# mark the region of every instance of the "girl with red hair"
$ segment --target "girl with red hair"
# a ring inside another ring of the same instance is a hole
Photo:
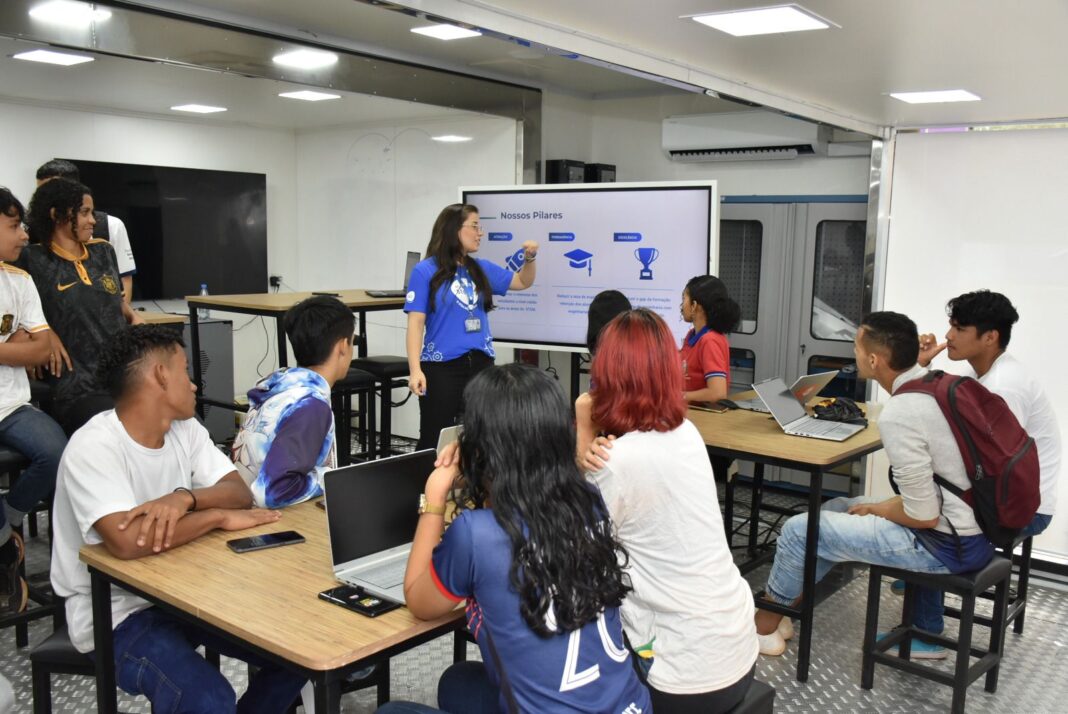
[[[725,537],[712,470],[702,438],[686,415],[682,375],[673,336],[664,321],[650,310],[637,309],[619,315],[601,332],[591,370],[591,391],[579,399],[586,402],[578,415],[590,432],[602,432],[581,454],[579,459],[601,491],[618,538],[630,554],[629,573],[633,590],[622,603],[624,630],[644,666],[655,712],[727,712],[743,699],[751,683],[758,651],[751,590],[735,565]]]

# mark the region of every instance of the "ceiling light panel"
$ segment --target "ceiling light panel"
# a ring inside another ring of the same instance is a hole
[[[279,97],[315,102],[336,99],[340,98],[340,95],[328,93],[309,90],[285,92],[278,94]]]
[[[458,143],[471,141],[473,137],[447,134],[449,135],[442,135],[430,137],[435,141],[446,143]]]
[[[411,32],[447,41],[481,36],[480,32],[464,28],[449,24],[439,24],[437,25],[415,28],[411,28]]]
[[[827,29],[837,25],[796,4],[684,16],[691,18],[695,21],[734,36],[747,36]]]
[[[338,56],[334,53],[320,50],[301,49],[278,54],[273,57],[273,62],[279,65],[294,68],[308,70],[320,69],[334,65],[338,62]]]
[[[891,92],[890,96],[901,101],[911,104],[946,103],[959,102],[980,101],[981,97],[962,89],[922,91],[914,92]]]
[[[35,20],[68,27],[87,28],[95,22],[105,21],[111,17],[111,11],[95,7],[87,3],[70,0],[50,0],[47,2],[41,3],[30,9],[29,14]]]
[[[20,53],[13,55],[14,59],[58,65],[63,66],[70,66],[94,61],[93,57],[89,56],[64,53],[49,50],[39,49]]]
[[[193,113],[206,114],[224,112],[228,110],[226,108],[214,106],[197,104],[184,104],[170,107],[172,111],[180,111]]]

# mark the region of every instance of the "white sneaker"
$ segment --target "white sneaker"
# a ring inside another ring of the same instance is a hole
[[[786,648],[786,642],[780,631],[777,630],[767,635],[758,634],[759,650],[760,654],[768,656],[779,656],[783,654]]]
[[[791,618],[784,616],[780,621],[777,630],[782,637],[784,641],[790,641],[794,636],[795,632],[794,625]]]

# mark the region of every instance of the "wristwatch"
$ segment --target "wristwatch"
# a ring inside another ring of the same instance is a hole
[[[437,515],[444,515],[445,511],[445,505],[436,505],[430,504],[425,494],[420,494],[419,500],[418,511],[420,515],[427,513]]]

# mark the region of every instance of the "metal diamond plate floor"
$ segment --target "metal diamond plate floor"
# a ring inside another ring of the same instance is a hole
[[[776,712],[870,712],[903,713],[948,711],[951,697],[949,688],[882,667],[876,669],[874,690],[860,689],[860,653],[867,586],[867,570],[858,567],[853,578],[843,577],[838,588],[817,606],[810,680],[803,684],[795,681],[796,641],[790,643],[784,657],[759,659],[757,677],[776,687]],[[1068,594],[1058,589],[1033,585],[1029,597],[1025,634],[1009,634],[996,695],[984,693],[981,680],[969,689],[967,712],[1041,714],[1068,711]],[[392,698],[434,704],[437,678],[452,659],[452,639],[443,637],[392,660]],[[0,630],[0,670],[14,685],[17,701],[14,713],[27,714],[33,710],[28,649],[15,649],[13,629]],[[61,714],[95,712],[95,687],[92,678],[58,675],[53,677],[53,711]],[[375,691],[366,690],[344,696],[343,712],[364,714],[375,711]],[[29,572],[41,572],[47,567],[47,541],[40,536],[27,541]],[[884,589],[881,611],[883,628],[893,625],[900,613],[900,599]],[[223,671],[240,693],[247,681],[243,663],[223,658]],[[149,714],[147,700],[120,695],[119,710],[136,714]],[[31,647],[50,633],[50,619],[32,623],[30,630]],[[755,589],[763,587],[769,567],[765,566],[746,576]],[[800,499],[775,494],[765,498],[790,506]],[[986,630],[978,628],[980,646],[985,646]],[[947,631],[955,636],[955,622],[948,619]],[[477,658],[477,649],[469,645],[469,658]],[[952,658],[939,666],[952,668]]]

